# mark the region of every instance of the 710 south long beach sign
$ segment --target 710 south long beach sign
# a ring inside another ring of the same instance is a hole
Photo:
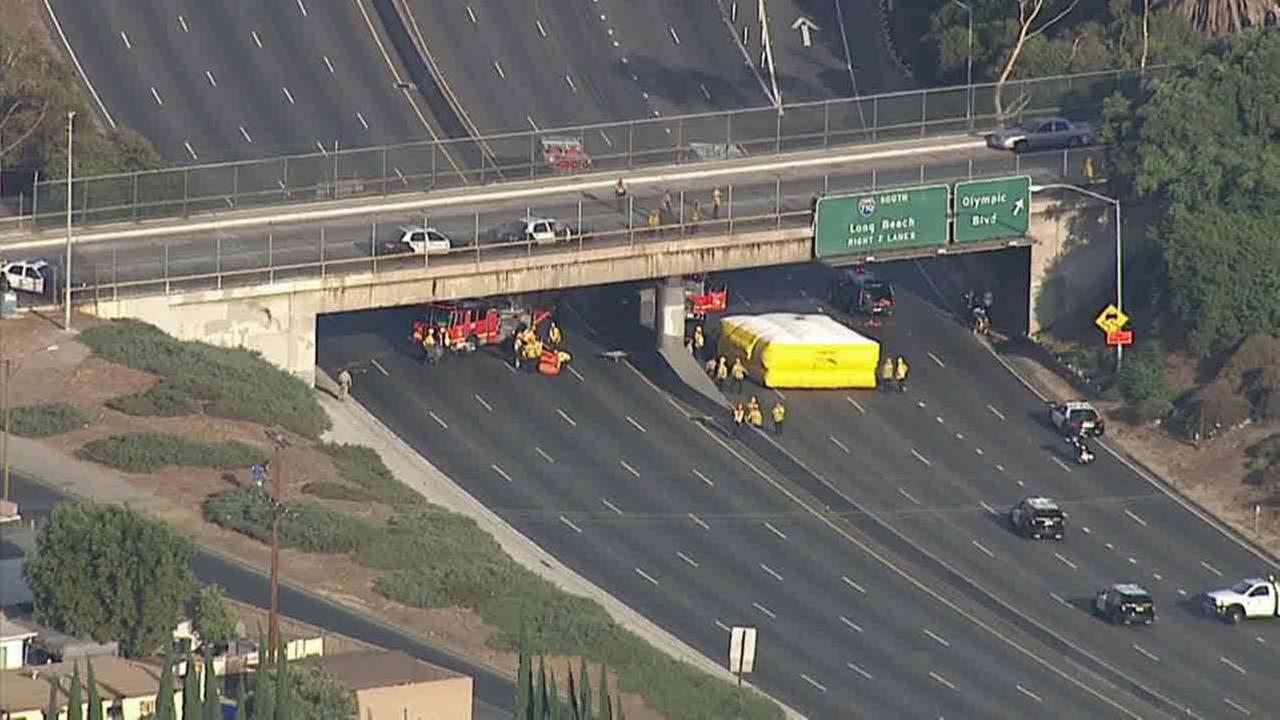
[[[815,223],[815,253],[818,258],[852,255],[870,255],[880,251],[945,247],[950,239],[950,219],[955,219],[954,243],[972,243],[1024,236],[1029,228],[1031,181],[1029,175],[961,182],[955,185],[953,214],[951,193],[946,185],[919,186],[851,195],[824,197],[817,203]]]

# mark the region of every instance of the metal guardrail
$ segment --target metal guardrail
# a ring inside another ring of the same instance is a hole
[[[1002,155],[999,162],[962,161],[940,165],[921,164],[889,171],[869,171],[858,175],[826,176],[723,188],[721,210],[716,212],[710,190],[680,193],[657,229],[648,226],[647,217],[662,204],[662,196],[629,194],[624,208],[611,202],[576,199],[576,208],[559,205],[561,220],[576,228],[594,228],[553,245],[496,241],[495,225],[512,219],[511,211],[479,211],[425,219],[464,245],[441,254],[385,253],[379,230],[395,233],[405,217],[371,217],[366,225],[342,224],[340,233],[319,222],[304,228],[267,228],[258,236],[225,241],[219,237],[201,241],[202,255],[191,254],[192,240],[168,241],[116,249],[87,247],[75,258],[74,303],[110,301],[125,297],[192,292],[272,284],[300,279],[447,266],[476,268],[484,261],[519,256],[542,256],[722,234],[729,236],[765,229],[808,226],[811,203],[814,196],[1026,173],[1045,181],[1087,182],[1085,158],[1094,158],[1094,167],[1101,171],[1099,147],[1019,155]],[[546,208],[527,208],[525,216],[546,215]],[[122,263],[119,252],[129,253]]]
[[[427,191],[588,172],[623,173],[637,168],[681,164],[746,155],[765,155],[968,131],[992,126],[996,115],[969,109],[994,107],[995,84],[981,84],[786,105],[782,114],[770,107],[600,124],[441,141],[427,141],[132,173],[73,179],[71,194],[73,223],[80,225],[209,214],[253,207],[415,191]],[[1137,70],[1116,70],[1010,81],[1005,88],[1006,105],[1021,107],[1022,118],[1053,114],[1097,117],[1104,98],[1118,89],[1141,81]],[[65,221],[66,181],[38,181],[30,215],[12,221],[31,228],[55,226]],[[575,138],[589,163],[548,163],[542,140],[549,138]],[[1146,68],[1148,77],[1168,71],[1163,66]]]

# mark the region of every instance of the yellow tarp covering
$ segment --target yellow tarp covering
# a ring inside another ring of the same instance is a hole
[[[732,363],[735,358],[743,358],[750,376],[766,388],[875,388],[880,352],[879,343],[853,331],[825,315],[815,314],[772,313],[752,316],[738,315],[721,318],[718,351]]]

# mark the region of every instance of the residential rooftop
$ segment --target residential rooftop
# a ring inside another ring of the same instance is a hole
[[[5,671],[0,678],[4,692],[0,696],[0,713],[17,713],[46,707],[49,696],[49,677],[57,676],[64,695],[68,691],[73,670],[72,663],[65,662]],[[154,696],[158,689],[161,670],[158,666],[110,656],[91,659],[96,681],[103,700]],[[86,679],[85,662],[78,662],[82,684]],[[87,685],[83,696],[87,698]]]
[[[355,691],[439,681],[463,676],[449,670],[418,660],[401,651],[372,650],[335,655],[305,658],[298,663],[317,667],[333,677],[344,685]]]

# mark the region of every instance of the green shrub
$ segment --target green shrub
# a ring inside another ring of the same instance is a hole
[[[1163,399],[1152,398],[1135,403],[1129,407],[1129,415],[1132,422],[1137,425],[1146,425],[1165,418],[1172,412],[1173,406],[1171,402]]]
[[[1196,396],[1197,410],[1203,423],[1203,428],[1206,433],[1217,426],[1227,428],[1235,425],[1247,419],[1250,408],[1247,399],[1236,392],[1229,381],[1224,378],[1219,378],[1201,389]]]
[[[373,523],[309,503],[286,503],[287,513],[279,526],[281,545],[309,552],[331,554],[348,553],[357,550],[377,538],[382,531]],[[209,498],[203,504],[204,516],[211,522],[265,542],[270,542],[272,515],[272,500],[262,491],[254,486],[229,491]]]
[[[86,329],[78,337],[104,359],[161,377],[167,386],[164,392],[188,397],[208,415],[280,426],[303,436],[315,438],[330,427],[330,421],[317,401],[313,390],[299,379],[263,360],[258,353],[242,349],[217,347],[203,343],[176,340],[155,327],[136,321],[119,321]]]
[[[1121,395],[1129,402],[1135,404],[1150,400],[1164,400],[1168,398],[1168,390],[1165,374],[1165,358],[1159,350],[1154,349],[1136,354],[1123,365],[1118,378],[1118,385]]]
[[[302,488],[303,493],[322,499],[357,502],[372,502],[377,499],[364,490],[340,483],[325,481],[313,481],[305,484]]]
[[[31,438],[43,438],[66,433],[83,427],[89,424],[91,419],[75,406],[63,403],[52,403],[39,405],[14,407],[11,411],[12,432],[16,435]],[[4,419],[0,416],[0,426]]]
[[[375,451],[366,446],[324,443],[319,448],[330,456],[339,474],[344,480],[364,488],[375,500],[392,506],[421,504],[425,501],[421,495],[396,479]]]
[[[200,405],[193,397],[164,380],[147,390],[111,399],[105,404],[110,408],[129,415],[143,417],[177,417],[195,414],[200,411]]]
[[[137,433],[112,436],[89,442],[77,452],[83,458],[128,472],[147,473],[171,466],[206,467],[221,469],[245,467],[264,462],[268,457],[262,450],[246,444],[234,441],[222,443],[203,443],[176,436],[156,433]]]

